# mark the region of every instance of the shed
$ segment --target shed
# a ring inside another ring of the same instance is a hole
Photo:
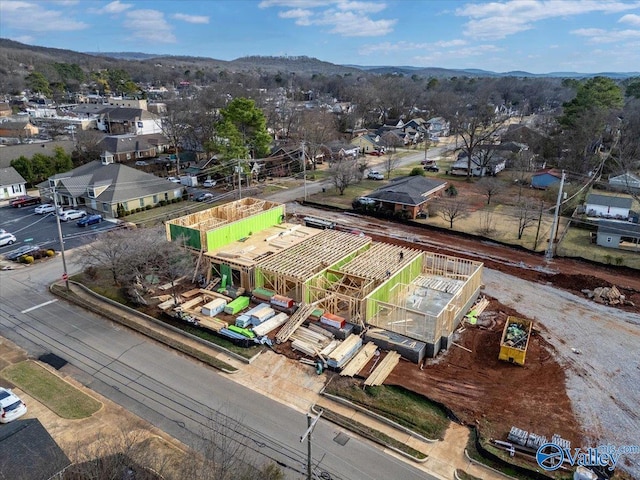
[[[633,200],[631,197],[614,196],[597,194],[588,194],[585,204],[585,211],[589,217],[601,217],[623,219],[628,219]]]
[[[614,176],[610,176],[608,180],[609,185],[613,188],[617,190],[621,190],[629,192],[640,192],[640,178],[639,176],[629,172],[622,173],[624,174]]]
[[[640,225],[628,222],[610,221],[599,221],[598,226],[596,243],[600,246],[609,248],[626,249],[636,251],[640,251]]]

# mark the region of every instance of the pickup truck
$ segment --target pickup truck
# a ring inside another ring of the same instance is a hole
[[[41,197],[22,196],[14,199],[10,201],[10,206],[16,208],[20,208],[24,206],[36,205],[41,203]]]

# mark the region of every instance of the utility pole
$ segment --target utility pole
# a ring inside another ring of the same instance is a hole
[[[69,285],[68,274],[65,256],[64,244],[62,232],[61,227],[60,217],[58,209],[58,204],[55,183],[52,186],[52,192],[53,196],[56,220],[59,239],[61,255],[63,266],[63,273],[62,278],[65,282],[66,290],[68,291],[70,290]]]
[[[239,199],[242,199],[241,184],[241,171],[242,173],[241,161],[242,160],[238,159],[238,164],[236,168],[236,169],[238,173],[238,185]]]
[[[306,438],[308,447],[307,452],[307,480],[313,480],[312,471],[312,458],[311,451],[312,453],[311,435],[316,424],[322,415],[323,411],[321,410],[315,418],[311,414],[307,414],[307,423],[308,427],[304,434],[301,436],[300,440],[301,444]]]
[[[538,224],[536,232],[536,235],[533,248],[534,248],[534,252],[536,250],[541,226],[541,222],[544,204],[544,200],[543,202],[542,200],[539,215]]]
[[[304,199],[306,202],[307,198],[307,187],[306,166],[306,159],[305,144],[303,140],[301,143],[301,147],[303,166],[303,170],[304,192]]]
[[[554,246],[555,234],[558,224],[559,211],[562,197],[564,181],[565,181],[565,173],[563,169],[555,210],[554,217],[549,239],[548,247],[546,252],[545,257],[548,260],[552,259],[554,254]]]

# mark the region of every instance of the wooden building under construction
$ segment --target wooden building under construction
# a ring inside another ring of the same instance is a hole
[[[321,230],[286,222],[285,205],[258,199],[246,198],[172,220],[166,223],[167,240],[181,242],[197,254],[199,265],[205,265],[209,277],[220,277],[225,284],[243,288],[248,291],[260,287],[294,299],[298,303],[315,305],[352,323],[379,327],[427,343],[427,356],[435,356],[440,349],[448,347],[455,328],[478,296],[481,283],[482,263],[374,241],[370,237],[333,230]]]

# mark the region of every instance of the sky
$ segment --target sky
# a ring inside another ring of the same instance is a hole
[[[640,72],[640,1],[592,0],[508,0],[504,1],[424,0],[172,0],[0,0],[0,37],[34,45],[86,52],[135,52],[206,57],[222,60],[230,60],[249,55],[274,56],[306,56],[341,65],[435,67],[461,69],[473,68],[498,72],[525,71],[532,73],[567,72]]]

